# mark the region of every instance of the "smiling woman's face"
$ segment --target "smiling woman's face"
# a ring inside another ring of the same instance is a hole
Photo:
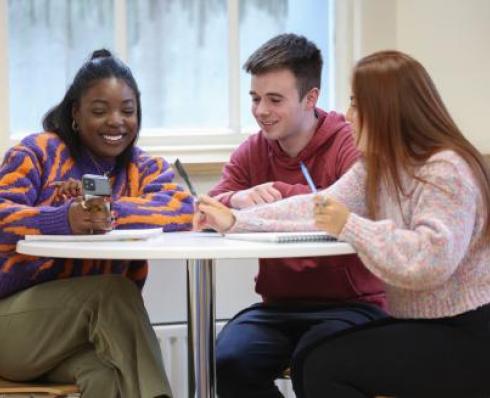
[[[107,78],[95,82],[82,96],[79,103],[73,105],[72,115],[78,126],[78,131],[82,145],[89,149],[95,156],[108,160],[113,160],[125,150],[135,138],[138,130],[137,101],[135,93],[123,80],[115,78]]]

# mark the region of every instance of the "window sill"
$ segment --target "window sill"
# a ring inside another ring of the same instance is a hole
[[[137,144],[140,148],[153,155],[162,157],[170,163],[172,163],[178,158],[185,166],[189,173],[194,174],[221,174],[223,165],[228,161],[232,153],[249,135],[249,133],[233,134],[223,131],[206,131],[196,132],[182,131],[179,135],[174,132],[165,134],[160,131],[160,134],[155,134],[159,131],[146,130],[140,137]]]
[[[221,174],[223,166],[229,159],[231,154],[237,145],[202,145],[196,146],[188,145],[174,146],[176,145],[161,146],[149,145],[151,146],[139,145],[145,151],[153,155],[162,157],[171,164],[178,158],[185,166],[189,174],[196,175]]]

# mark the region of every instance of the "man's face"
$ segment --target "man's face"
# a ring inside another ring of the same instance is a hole
[[[315,107],[307,101],[307,95],[300,101],[296,78],[290,70],[286,69],[279,69],[252,76],[250,93],[252,101],[252,112],[265,137],[271,140],[286,141],[290,141],[301,135],[309,111]]]
[[[136,137],[138,128],[137,107],[137,100],[134,92],[123,80],[112,78],[100,80],[91,86],[82,96],[79,103],[74,105],[73,116],[79,127],[79,133],[82,144],[98,157],[108,159],[113,159],[122,153]]]

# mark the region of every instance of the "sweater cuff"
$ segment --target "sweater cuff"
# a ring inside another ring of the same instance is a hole
[[[242,222],[243,217],[241,217],[240,212],[239,210],[231,209],[231,211],[235,219],[235,222],[230,229],[225,232],[227,233],[231,233],[240,232],[244,230],[244,225],[243,220]]]
[[[72,202],[70,201],[58,207],[45,207],[41,208],[39,220],[39,225],[41,233],[45,235],[71,235],[72,231],[68,219],[68,211]]]
[[[349,243],[354,247],[356,251],[361,251],[365,247],[369,247],[371,241],[372,242],[371,237],[377,234],[376,228],[373,222],[365,218],[361,217],[356,214],[351,212],[347,221],[339,235],[338,239]]]

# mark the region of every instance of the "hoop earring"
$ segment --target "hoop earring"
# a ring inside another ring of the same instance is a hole
[[[73,118],[71,126],[73,131],[76,132],[78,132],[79,128],[79,127],[76,121]]]

